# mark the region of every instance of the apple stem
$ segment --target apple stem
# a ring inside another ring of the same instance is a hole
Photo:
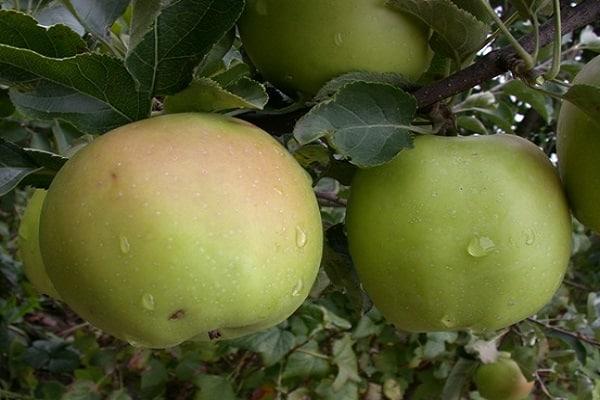
[[[553,52],[552,65],[550,69],[543,77],[548,80],[553,80],[558,74],[560,70],[560,64],[562,56],[561,51],[562,46],[561,23],[561,19],[560,0],[553,0],[554,17],[555,29],[555,35],[553,45]]]
[[[535,59],[523,48],[519,42],[510,32],[508,28],[500,18],[495,11],[491,6],[487,0],[479,0],[486,10],[497,26],[504,34],[511,44],[514,49],[525,64],[525,68],[529,70],[533,68],[535,64]],[[538,37],[536,48],[539,47],[539,34]],[[538,18],[533,18],[535,20]],[[534,25],[535,28],[535,21]]]

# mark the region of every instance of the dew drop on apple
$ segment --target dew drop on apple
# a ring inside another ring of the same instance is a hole
[[[534,244],[536,239],[536,235],[534,230],[530,228],[524,231],[525,244],[528,246],[530,246]]]
[[[304,286],[302,279],[299,279],[293,289],[292,294],[293,297],[296,297],[300,295]]]
[[[469,243],[467,249],[468,253],[472,256],[478,258],[484,257],[490,254],[495,248],[495,244],[489,237],[483,236],[474,236]]]
[[[452,328],[455,326],[455,322],[454,322],[452,317],[448,315],[445,315],[441,320],[442,325],[443,325],[447,328]]]
[[[303,229],[297,225],[296,230],[296,244],[298,248],[304,248],[307,242],[307,236]]]
[[[120,243],[120,249],[123,254],[125,254],[129,253],[130,249],[130,245],[128,239],[123,235],[121,235],[119,239]]]
[[[334,41],[335,45],[339,47],[343,45],[344,39],[342,33],[336,33],[334,36]]]

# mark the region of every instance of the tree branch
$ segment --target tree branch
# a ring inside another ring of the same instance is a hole
[[[416,97],[419,109],[425,109],[442,100],[456,95],[513,69],[519,60],[511,45],[492,52],[481,58],[470,66],[442,80],[416,90],[412,94]],[[563,34],[568,33],[594,23],[600,20],[600,0],[585,0],[573,8],[569,0],[563,0],[564,6],[561,11]],[[291,132],[297,120],[308,111],[307,107],[287,114],[273,115],[264,115],[259,112],[250,112],[237,116],[260,127],[276,137]],[[540,47],[547,45],[554,39],[555,26],[554,21],[550,19],[540,28]],[[528,51],[532,51],[535,46],[535,36],[531,34],[520,40],[521,45]]]
[[[600,342],[593,338],[584,335],[578,332],[574,332],[555,326],[547,324],[536,319],[531,317],[526,320],[538,325],[548,330],[554,331],[571,337],[587,343],[600,348]]]
[[[518,57],[511,45],[501,49],[491,52],[472,65],[440,81],[419,89],[413,93],[417,100],[419,108],[425,108],[437,102],[455,95],[511,70]],[[566,6],[562,11],[562,34],[568,33],[598,21],[600,17],[600,0],[585,0],[575,7]],[[555,31],[554,21],[548,20],[540,30],[540,46],[542,47],[552,42]],[[528,51],[532,51],[535,45],[535,39],[533,35],[529,35],[520,41],[521,45]]]

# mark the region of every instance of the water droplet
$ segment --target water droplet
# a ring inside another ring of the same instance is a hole
[[[142,296],[142,304],[145,309],[150,310],[150,311],[155,309],[155,300],[152,294],[147,293]]]
[[[297,226],[296,229],[296,243],[297,247],[302,248],[306,245],[307,241],[307,235],[301,227]]]
[[[490,238],[483,236],[475,236],[469,243],[467,250],[470,255],[477,258],[484,257],[491,253],[495,248],[495,244]]]
[[[304,286],[302,279],[300,279],[296,284],[293,289],[292,294],[293,297],[296,297],[300,295]]]
[[[339,47],[340,46],[343,44],[344,40],[342,33],[336,33],[334,37],[334,41],[335,45]]]
[[[530,228],[524,231],[525,244],[528,246],[530,246],[534,244],[536,239],[536,235],[534,230]]]
[[[452,317],[448,315],[444,315],[446,316],[443,316],[440,322],[443,323],[441,324],[447,328],[452,328],[455,326],[455,322],[454,322]]]
[[[130,245],[127,238],[125,236],[121,235],[119,239],[120,241],[120,249],[123,254],[127,254],[130,250]]]

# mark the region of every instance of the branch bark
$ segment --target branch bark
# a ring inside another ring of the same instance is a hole
[[[516,54],[512,46],[507,46],[501,49],[491,52],[472,65],[440,81],[419,89],[413,93],[417,100],[419,108],[426,108],[442,100],[453,96],[509,71],[517,58]],[[585,0],[575,7],[567,6],[562,9],[562,34],[568,33],[598,21],[600,17],[600,0]],[[554,22],[550,19],[540,28],[540,47],[547,45],[553,40],[555,29]],[[520,40],[521,45],[530,53],[533,49],[536,41],[532,34]]]

